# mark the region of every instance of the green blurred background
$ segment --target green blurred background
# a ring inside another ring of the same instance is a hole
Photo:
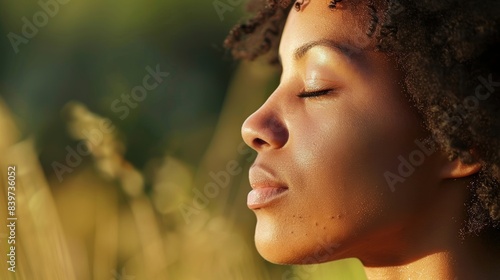
[[[279,72],[262,62],[238,63],[221,46],[229,29],[244,17],[245,3],[237,0],[205,1],[125,1],[69,0],[14,1],[0,0],[0,62],[0,164],[3,171],[11,164],[17,165],[17,211],[19,219],[17,231],[17,273],[9,273],[4,260],[0,264],[0,279],[137,279],[366,279],[358,261],[350,260],[312,266],[279,266],[268,263],[257,254],[253,244],[254,214],[245,206],[248,190],[247,171],[254,154],[241,143],[240,126],[244,119],[261,104],[276,85]],[[167,73],[147,81],[155,85],[138,100],[125,101],[123,95],[132,95],[154,69]],[[0,232],[2,255],[7,253],[6,230]],[[6,205],[6,184],[2,183],[2,205]],[[6,218],[6,211],[1,209],[2,219]]]

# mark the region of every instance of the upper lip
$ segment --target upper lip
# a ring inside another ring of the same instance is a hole
[[[249,181],[252,189],[267,188],[288,188],[282,181],[277,178],[274,172],[270,169],[266,167],[259,164],[253,164],[249,171]]]

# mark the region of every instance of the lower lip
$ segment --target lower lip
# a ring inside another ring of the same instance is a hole
[[[266,187],[262,188],[254,189],[250,191],[247,197],[247,204],[250,209],[258,209],[270,204],[271,203],[284,195],[284,193],[289,189],[285,188]]]

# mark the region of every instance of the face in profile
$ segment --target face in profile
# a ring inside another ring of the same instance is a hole
[[[374,42],[366,36],[370,20],[357,14],[354,7],[343,9],[328,9],[324,1],[305,1],[300,11],[293,9],[289,13],[280,43],[279,53],[283,71],[279,85],[264,104],[243,123],[242,132],[245,142],[259,153],[249,173],[252,190],[248,196],[248,205],[257,215],[255,239],[257,249],[264,258],[274,263],[316,263],[358,256],[365,264],[381,260],[381,252],[395,252],[405,250],[418,250],[411,253],[419,254],[418,248],[405,248],[408,240],[427,231],[432,231],[442,194],[435,187],[444,181],[443,168],[448,159],[439,152],[426,156],[422,164],[409,176],[392,188],[384,174],[389,171],[397,173],[400,160],[419,148],[414,142],[427,136],[421,120],[406,95],[402,83],[402,75],[389,55],[374,50]]]

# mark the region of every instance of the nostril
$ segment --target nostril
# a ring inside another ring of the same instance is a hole
[[[267,142],[259,138],[255,138],[253,141],[253,145],[257,147],[261,147],[269,143],[267,143]]]

